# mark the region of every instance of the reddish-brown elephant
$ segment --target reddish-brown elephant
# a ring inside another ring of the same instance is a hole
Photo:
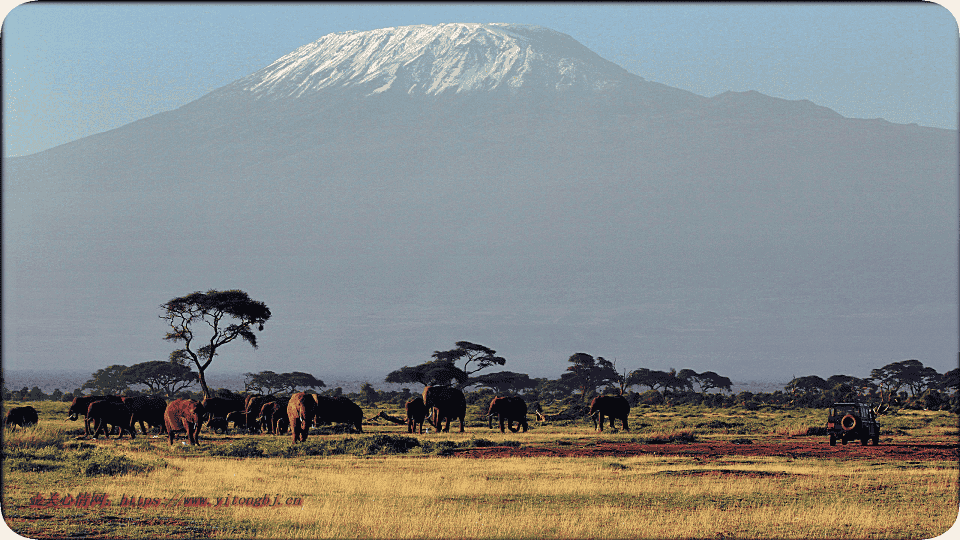
[[[86,419],[94,425],[93,436],[95,439],[102,432],[105,437],[109,438],[110,431],[109,425],[117,427],[119,431],[118,439],[122,438],[124,431],[130,431],[131,439],[135,439],[135,429],[133,412],[124,403],[104,400],[98,400],[89,404]]]
[[[257,420],[264,405],[271,402],[276,401],[276,397],[272,395],[253,395],[246,397],[244,410],[245,416],[245,423],[248,430],[252,432],[259,432]]]
[[[340,395],[336,398],[314,394],[313,397],[316,403],[315,414],[315,422],[317,425],[331,423],[345,423],[353,425],[357,432],[362,433],[363,412],[361,408],[349,399]]]
[[[449,431],[451,419],[459,418],[460,424],[460,432],[464,432],[464,422],[466,414],[466,401],[463,393],[460,389],[442,386],[427,386],[422,393],[425,407],[435,409],[429,422],[439,431]],[[446,419],[446,426],[441,430],[441,423]]]
[[[286,417],[286,412],[287,400],[279,400],[264,404],[257,419],[257,422],[260,429],[276,435],[280,434],[281,426],[281,420]]]
[[[505,420],[506,426],[512,432],[522,431],[526,432],[528,428],[527,417],[527,407],[526,403],[522,398],[515,396],[499,396],[493,398],[490,403],[488,411],[488,426],[493,429],[492,420],[494,416],[498,416],[500,431],[505,434]],[[516,429],[512,426],[515,420],[518,424]]]
[[[408,433],[423,433],[423,424],[428,410],[424,403],[422,396],[418,396],[405,402]]]
[[[622,421],[624,431],[629,431],[628,422],[628,417],[630,409],[629,402],[622,396],[597,396],[591,401],[588,413],[593,421],[596,430],[603,431],[603,426],[604,416],[609,417],[610,428],[614,428],[614,420],[618,419]]]
[[[170,446],[174,441],[176,432],[181,431],[185,431],[190,444],[195,445],[199,445],[199,433],[205,414],[203,406],[200,402],[188,399],[179,399],[168,404],[164,416]]]
[[[313,396],[300,392],[292,395],[287,406],[287,414],[292,433],[294,443],[301,441],[306,441],[310,426],[315,416],[316,402]]]
[[[38,413],[32,406],[23,406],[21,407],[15,407],[9,410],[5,419],[5,425],[9,427],[17,426],[24,427],[34,425],[38,423]]]

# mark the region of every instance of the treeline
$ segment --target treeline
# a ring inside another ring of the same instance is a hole
[[[585,353],[575,353],[568,358],[568,365],[558,378],[533,378],[526,374],[507,371],[479,373],[492,367],[505,365],[507,361],[491,348],[461,340],[454,349],[433,352],[431,360],[415,366],[406,366],[389,373],[384,380],[389,383],[423,385],[398,391],[379,391],[367,382],[359,392],[345,394],[340,387],[319,392],[334,397],[342,395],[362,404],[403,403],[428,385],[451,385],[464,389],[469,401],[483,402],[494,395],[519,394],[529,403],[585,402],[600,394],[621,394],[633,405],[677,405],[684,404],[755,409],[765,406],[792,407],[829,407],[832,403],[860,401],[887,406],[960,412],[960,367],[940,374],[917,360],[893,362],[871,371],[870,376],[863,378],[839,374],[824,379],[816,375],[796,377],[781,389],[770,393],[732,392],[732,380],[713,371],[636,369],[632,371],[618,370],[616,363]],[[173,361],[153,361],[130,366],[114,365],[98,370],[81,388],[65,393],[58,389],[48,396],[37,387],[11,391],[3,387],[3,400],[37,401],[46,399],[68,401],[88,390],[92,394],[115,395],[160,395],[170,398],[203,399],[203,392],[190,390],[198,381],[197,373],[184,364]],[[271,370],[245,374],[244,392],[248,394],[286,394],[327,387],[323,381],[305,372],[276,373]],[[223,397],[237,395],[230,390],[220,389],[214,393]]]

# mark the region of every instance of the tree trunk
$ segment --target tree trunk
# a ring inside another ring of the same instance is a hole
[[[199,381],[202,387],[203,394],[205,399],[207,398],[211,398],[210,392],[205,381],[204,371],[198,364],[198,375]]]

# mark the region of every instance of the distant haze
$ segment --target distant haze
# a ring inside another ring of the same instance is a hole
[[[33,155],[4,160],[3,356],[5,369],[89,368],[165,359],[174,346],[164,341],[159,304],[195,290],[242,288],[274,312],[259,337],[259,350],[238,342],[221,349],[212,371],[305,371],[324,379],[378,378],[465,339],[494,349],[508,361],[503,369],[556,378],[576,351],[616,360],[620,370],[684,368],[715,371],[736,380],[786,380],[807,374],[863,376],[888,362],[914,358],[942,372],[957,366],[958,166],[956,131],[851,118],[806,100],[786,101],[751,91],[725,93],[709,98],[631,75],[563,34],[539,26],[450,24],[335,34],[306,45],[264,68],[179,108]]]

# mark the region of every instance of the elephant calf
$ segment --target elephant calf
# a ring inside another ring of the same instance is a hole
[[[406,410],[408,433],[416,433],[419,425],[418,433],[423,434],[423,423],[428,411],[424,403],[422,396],[418,396],[407,401],[405,406]]]

